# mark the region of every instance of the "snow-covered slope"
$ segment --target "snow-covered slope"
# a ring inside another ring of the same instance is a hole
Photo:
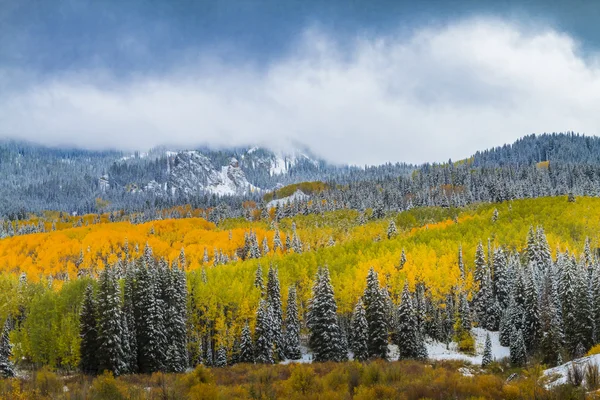
[[[600,366],[600,354],[595,355],[589,356],[577,359],[574,360],[553,368],[548,369],[544,371],[544,376],[547,381],[546,386],[551,387],[556,386],[567,383],[568,370],[576,366],[581,367],[583,370],[588,364],[592,365],[596,365]]]
[[[280,152],[273,152],[264,148],[252,147],[240,156],[240,162],[244,164],[245,166],[253,168],[261,168],[267,171],[271,176],[284,174],[288,173],[290,169],[296,165],[301,161],[306,161],[318,168],[319,162],[315,160],[306,154],[298,151],[288,153]]]
[[[219,195],[240,195],[259,190],[259,189],[248,182],[244,173],[240,168],[237,159],[232,158],[227,166],[215,167],[207,157],[197,151],[186,151],[177,153],[173,158],[169,160],[169,186],[172,192],[180,191],[187,194],[211,193]]]
[[[291,195],[280,199],[276,199],[271,201],[267,204],[267,208],[273,208],[279,206],[284,206],[290,202],[303,201],[309,198],[309,196],[303,192],[299,189],[298,189]]]

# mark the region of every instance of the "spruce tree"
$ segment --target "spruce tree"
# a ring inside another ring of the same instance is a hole
[[[163,346],[166,341],[166,337],[162,323],[162,314],[163,310],[160,307],[160,303],[156,296],[157,292],[155,281],[155,272],[151,270],[144,261],[136,270],[135,301],[135,311],[138,357],[138,369],[140,373],[149,373],[159,371],[164,368],[165,350]]]
[[[527,354],[522,332],[521,330],[513,329],[511,333],[510,344],[510,359],[511,363],[515,366],[524,366],[527,361]]]
[[[538,300],[538,292],[533,279],[531,268],[525,275],[525,286],[524,301],[525,299],[523,322],[523,335],[527,351],[531,354],[534,352],[538,343],[540,335],[540,320]]]
[[[503,311],[508,306],[510,291],[510,279],[507,260],[503,250],[501,248],[497,248],[494,253],[493,266],[493,273],[494,293],[500,307]]]
[[[307,325],[310,331],[309,345],[313,352],[315,361],[319,362],[332,361],[344,361],[347,357],[347,349],[343,348],[342,333],[339,323],[337,313],[337,307],[332,286],[330,281],[329,272],[325,266],[318,269],[316,280],[313,287],[313,294],[309,306],[308,318]]]
[[[485,322],[485,308],[488,302],[489,292],[490,291],[488,280],[490,276],[486,261],[482,243],[480,241],[477,247],[475,259],[474,283],[475,285],[476,291],[473,297],[473,310],[479,322]]]
[[[271,308],[272,316],[271,324],[273,345],[275,346],[275,353],[276,359],[281,360],[285,358],[285,344],[283,340],[282,330],[283,324],[283,315],[279,281],[277,269],[276,269],[271,266],[268,271],[267,288],[267,300]]]
[[[168,282],[165,301],[166,305],[165,333],[168,340],[165,357],[165,362],[167,370],[171,372],[184,372],[188,365],[187,342],[187,289],[186,276],[184,271],[174,264],[171,269],[167,271],[168,277]]]
[[[387,235],[388,239],[391,239],[397,235],[397,229],[394,220],[390,220],[387,230]]]
[[[100,275],[97,307],[98,313],[97,317],[98,343],[97,354],[98,352],[98,363],[99,371],[110,371],[115,375],[119,375],[127,370],[126,359],[122,345],[122,336],[123,338],[122,325],[120,286],[110,267],[106,267]]]
[[[493,361],[492,356],[492,346],[491,339],[489,333],[486,336],[484,351],[482,359],[482,367],[486,367]]]
[[[261,293],[264,293],[265,288],[263,279],[263,275],[262,268],[260,264],[258,264],[257,269],[255,273],[254,287],[255,287],[261,290]]]
[[[275,232],[273,242],[273,251],[276,252],[278,251],[276,250],[283,250],[283,246],[281,240],[279,229],[276,229]]]
[[[285,326],[285,341],[286,355],[289,359],[296,360],[301,358],[300,339],[300,326],[298,310],[296,290],[294,286],[291,286],[288,292]]]
[[[12,355],[12,346],[9,339],[10,327],[10,320],[7,318],[5,321],[2,333],[0,340],[0,377],[6,378],[10,378],[15,376],[14,366],[10,359]]]
[[[265,299],[261,299],[256,313],[255,340],[254,350],[255,350],[254,358],[256,363],[265,364],[274,364],[272,333],[272,317],[271,308]]]
[[[405,284],[402,294],[401,301],[398,311],[398,318],[399,324],[397,330],[396,338],[399,352],[399,359],[422,359],[427,357],[423,339],[416,322],[415,311],[412,298],[407,284]]]
[[[387,359],[387,339],[388,335],[384,301],[381,290],[379,286],[378,276],[372,267],[368,272],[367,283],[363,298],[368,326],[368,349],[370,357]]]
[[[242,330],[240,343],[240,347],[239,362],[242,363],[254,363],[254,350],[249,326],[247,321]]]
[[[85,374],[96,374],[98,371],[98,346],[97,317],[96,302],[94,297],[92,284],[88,284],[84,293],[84,298],[80,314],[80,336],[81,340],[80,349],[80,370]]]
[[[220,367],[218,368],[226,367],[227,365],[227,350],[224,346],[220,346],[217,352],[215,363],[215,367]]]
[[[350,347],[354,355],[354,360],[361,361],[365,361],[369,358],[368,343],[368,325],[365,311],[362,299],[359,299],[354,309],[351,321],[351,334]]]
[[[540,335],[539,350],[541,353],[543,362],[551,366],[557,365],[559,355],[561,348],[561,328],[556,309],[552,297],[552,281],[550,276],[546,275],[543,282],[540,300]]]
[[[465,267],[463,257],[462,245],[459,245],[458,258],[458,264],[460,275],[460,279],[463,280],[465,279]]]

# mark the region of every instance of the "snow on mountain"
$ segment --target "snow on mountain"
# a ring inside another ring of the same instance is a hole
[[[176,153],[173,158],[169,160],[170,169],[169,176],[169,186],[174,194],[178,190],[188,194],[213,193],[221,196],[226,195],[241,195],[260,190],[260,189],[249,183],[244,173],[239,166],[237,159],[233,158],[230,160],[229,165],[216,168],[206,156],[197,151],[184,151]]]
[[[293,167],[300,161],[308,161],[316,167],[319,167],[319,162],[313,159],[304,153],[298,152],[285,153],[283,152],[275,152],[259,147],[252,147],[240,156],[244,164],[253,168],[263,168],[268,171],[271,176],[286,174]]]
[[[303,201],[309,198],[310,197],[299,189],[298,189],[291,195],[280,199],[276,199],[271,201],[267,204],[267,208],[273,208],[279,206],[284,206],[290,202]]]

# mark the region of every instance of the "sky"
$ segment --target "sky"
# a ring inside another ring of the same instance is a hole
[[[457,160],[481,150],[511,142],[530,133],[574,131],[590,135],[600,135],[600,7],[599,1],[530,1],[421,0],[417,1],[357,0],[220,0],[121,0],[0,0],[0,138],[26,140],[46,145],[97,149],[146,150],[159,145],[177,148],[246,146],[259,145],[285,151],[301,146],[334,163],[363,165],[397,161],[414,163]]]

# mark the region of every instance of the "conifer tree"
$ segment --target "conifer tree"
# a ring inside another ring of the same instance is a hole
[[[123,316],[123,338],[122,338],[125,357],[125,362],[127,366],[127,372],[132,373],[136,373],[138,369],[137,352],[137,338],[135,316],[135,304],[134,299],[135,291],[134,287],[135,283],[135,268],[133,263],[130,263],[127,268],[124,281],[123,308],[122,312]]]
[[[363,298],[368,326],[368,349],[370,357],[387,359],[387,338],[388,336],[384,301],[381,290],[379,286],[378,276],[372,267],[368,272],[367,283]]]
[[[14,366],[10,359],[12,355],[12,346],[9,339],[10,325],[10,320],[7,318],[5,321],[3,328],[2,335],[0,339],[0,377],[5,378],[10,378],[15,376]]]
[[[208,334],[205,340],[206,340],[206,345],[204,359],[204,363],[207,367],[211,367],[214,366],[214,359],[212,342],[212,338],[211,334]]]
[[[163,346],[166,342],[166,338],[162,321],[162,313],[163,311],[157,298],[157,287],[155,281],[155,271],[150,269],[144,261],[136,270],[136,280],[134,300],[135,300],[135,314],[138,356],[138,370],[142,373],[149,373],[159,371],[164,368],[165,350]]]
[[[273,251],[276,252],[278,251],[276,250],[283,250],[279,229],[276,229],[275,232],[273,240]]]
[[[173,372],[184,372],[188,365],[187,342],[187,292],[186,273],[175,265],[171,269],[167,271],[168,282],[165,299],[166,306],[165,333],[168,340],[165,357],[167,358],[165,362],[167,370]]]
[[[301,358],[300,339],[300,326],[297,301],[296,288],[291,286],[288,292],[285,326],[285,337],[286,355],[289,359],[296,360]]]
[[[308,318],[307,325],[310,331],[309,345],[313,352],[315,361],[319,362],[330,361],[344,361],[347,357],[346,349],[343,347],[342,334],[337,315],[337,307],[332,286],[330,281],[329,272],[326,267],[321,267],[318,271],[315,283],[313,287],[313,294],[309,306]]]
[[[422,359],[427,357],[423,339],[416,322],[415,311],[412,298],[406,283],[402,293],[400,305],[398,309],[398,318],[399,324],[397,330],[396,338],[399,352],[399,359]]]
[[[510,279],[508,269],[508,265],[506,257],[502,248],[497,248],[494,252],[493,269],[494,273],[493,277],[494,289],[494,293],[500,307],[503,311],[508,306],[510,291]]]
[[[459,245],[458,258],[458,263],[460,274],[460,279],[463,280],[465,279],[465,267],[463,257],[462,245]]]
[[[239,362],[242,363],[254,363],[254,350],[249,326],[247,321],[242,330],[240,343],[240,347]]]
[[[295,223],[293,225],[293,235],[291,245],[294,252],[294,253],[298,254],[302,253],[302,243],[297,235]]]
[[[99,371],[111,371],[115,376],[127,371],[126,360],[122,345],[122,336],[123,338],[122,325],[120,287],[118,282],[113,273],[112,268],[108,267],[102,271],[100,276],[97,307],[98,312],[97,317],[98,345],[97,350]]]
[[[543,362],[552,366],[557,365],[559,355],[561,348],[561,328],[554,302],[552,300],[552,295],[553,291],[552,284],[552,280],[550,276],[546,275],[543,282],[540,300],[540,338],[539,349],[543,358]]]
[[[96,374],[98,371],[98,346],[97,321],[97,316],[96,303],[94,297],[92,284],[88,284],[84,293],[84,298],[80,315],[80,335],[81,339],[80,350],[80,369],[85,374]]]
[[[478,321],[485,323],[485,308],[488,302],[489,292],[489,285],[487,281],[489,278],[489,270],[488,270],[482,243],[480,241],[477,247],[475,259],[474,283],[475,285],[476,291],[473,297],[473,306],[474,312],[477,317]]]
[[[404,248],[402,250],[400,259],[399,264],[397,267],[398,271],[402,270],[407,261],[407,260]]]
[[[522,332],[521,330],[513,329],[511,333],[510,344],[509,348],[510,350],[510,359],[511,363],[515,366],[524,366],[527,361],[527,354]]]
[[[461,328],[466,331],[470,331],[472,326],[472,321],[471,314],[468,302],[465,293],[461,292],[459,296],[459,303],[458,314],[461,321]]]
[[[276,269],[271,266],[268,271],[267,286],[267,300],[271,308],[272,313],[271,318],[272,340],[275,347],[275,355],[278,360],[281,360],[285,358],[285,345],[282,334],[283,320],[283,315],[279,281],[277,269]]]
[[[359,299],[354,309],[351,321],[351,334],[350,347],[354,355],[354,360],[361,361],[365,361],[369,358],[368,343],[368,325],[365,311],[362,299]]]
[[[255,274],[254,286],[262,291],[260,293],[264,293],[265,288],[263,279],[263,275],[262,268],[260,264],[258,264]]]
[[[272,317],[271,308],[265,300],[261,299],[256,313],[255,342],[254,348],[255,352],[254,358],[256,363],[265,364],[274,364],[272,333]]]
[[[226,367],[227,365],[227,350],[224,346],[220,346],[218,350],[217,351],[215,363],[215,367],[220,367],[218,368]]]
[[[486,367],[493,361],[492,356],[492,346],[491,339],[489,333],[487,333],[486,338],[483,356],[482,357],[482,367]]]
[[[387,235],[388,239],[391,239],[397,235],[397,229],[394,220],[390,220],[387,230]]]
[[[525,275],[525,289],[524,298],[525,302],[523,320],[523,334],[526,347],[529,353],[533,353],[538,343],[540,334],[540,320],[538,300],[538,292],[532,276],[532,269],[530,268]]]

